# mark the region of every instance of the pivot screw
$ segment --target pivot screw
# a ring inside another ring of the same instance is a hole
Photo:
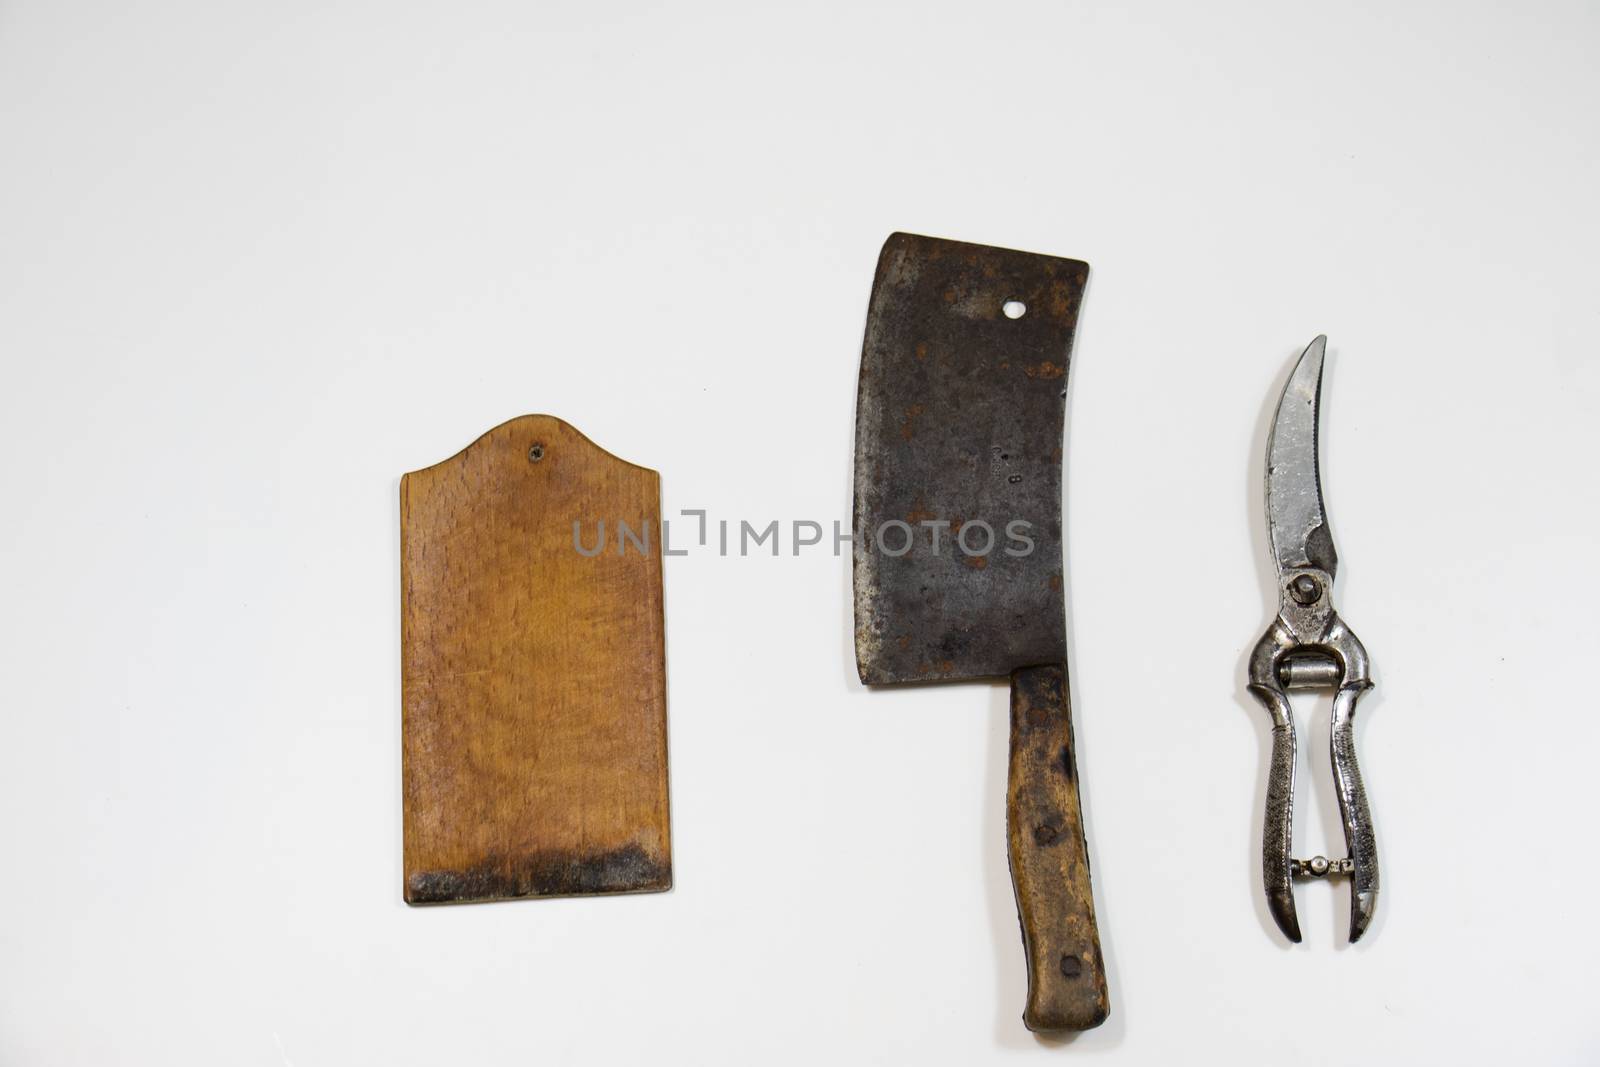
[[[1320,583],[1310,575],[1300,575],[1290,583],[1290,592],[1296,602],[1303,606],[1309,606],[1316,603],[1320,599],[1322,591]]]
[[[531,446],[528,455],[529,460],[536,463],[542,460],[545,454],[545,446],[541,443],[536,443]]]

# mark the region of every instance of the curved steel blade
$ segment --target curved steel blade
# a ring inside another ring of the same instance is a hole
[[[1280,573],[1302,567],[1317,567],[1334,576],[1337,557],[1328,527],[1320,483],[1318,460],[1318,428],[1321,384],[1326,338],[1320,334],[1303,353],[1284,389],[1269,437],[1265,484],[1267,517],[1273,554]]]

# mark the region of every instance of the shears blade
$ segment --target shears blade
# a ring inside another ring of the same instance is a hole
[[[1284,389],[1274,420],[1268,444],[1265,481],[1266,509],[1272,551],[1280,573],[1307,567],[1317,567],[1332,577],[1335,573],[1337,557],[1328,527],[1320,481],[1318,455],[1320,396],[1326,337],[1319,334],[1301,356]]]

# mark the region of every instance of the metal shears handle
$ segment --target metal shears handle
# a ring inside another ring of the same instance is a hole
[[[1375,910],[1379,881],[1375,833],[1355,750],[1354,716],[1358,699],[1372,686],[1365,649],[1337,616],[1330,613],[1317,642],[1305,643],[1296,638],[1291,621],[1281,617],[1256,646],[1251,658],[1249,689],[1272,717],[1273,738],[1263,833],[1263,878],[1269,909],[1287,939],[1299,943],[1301,937],[1292,887],[1294,878],[1347,875],[1352,879],[1349,941],[1356,942],[1368,928]],[[1330,728],[1330,755],[1348,853],[1346,858],[1331,860],[1319,856],[1303,861],[1292,857],[1293,806],[1296,768],[1296,732],[1287,689],[1335,689]]]

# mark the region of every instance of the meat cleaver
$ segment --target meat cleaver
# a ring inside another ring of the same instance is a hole
[[[1009,856],[1028,968],[1025,1026],[1034,1031],[1085,1030],[1104,1022],[1110,1006],[1097,931],[1076,772],[1069,706],[1063,584],[1061,471],[1067,374],[1074,330],[1089,267],[1080,261],[899,233],[885,242],[877,265],[863,345],[857,405],[853,563],[856,649],[860,678],[869,685],[1009,677],[1011,690],[1007,819]]]

